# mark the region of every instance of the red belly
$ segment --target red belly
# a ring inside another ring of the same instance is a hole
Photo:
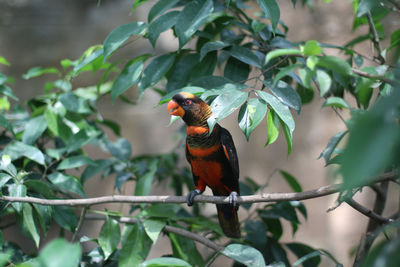
[[[195,176],[199,177],[199,180],[201,180],[208,186],[213,190],[222,191],[220,190],[226,191],[226,190],[221,180],[223,177],[222,169],[221,164],[215,161],[211,161],[203,160],[196,159],[191,161],[192,171]]]

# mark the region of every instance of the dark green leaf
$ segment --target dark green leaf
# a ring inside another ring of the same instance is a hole
[[[53,134],[59,137],[63,140],[66,141],[73,135],[71,129],[65,124],[60,116],[51,109],[46,109],[45,113],[45,117],[47,124],[48,127]]]
[[[250,66],[247,64],[233,57],[230,57],[227,62],[225,66],[224,72],[224,76],[232,81],[236,82],[240,82],[244,83],[248,78],[250,71]]]
[[[37,248],[39,247],[40,238],[39,233],[36,226],[33,216],[32,212],[32,208],[30,204],[28,203],[23,203],[23,221],[24,225],[28,231],[34,241]]]
[[[0,115],[0,126],[1,126],[8,130],[14,135],[15,135],[12,124],[7,120],[4,116]]]
[[[366,14],[372,10],[373,8],[378,7],[380,2],[375,0],[360,0],[360,1],[358,5],[357,12],[357,17],[360,17]]]
[[[190,82],[190,78],[193,73],[193,69],[199,62],[199,55],[192,53],[184,53],[179,57],[177,61],[172,68],[170,72],[168,72],[168,82],[166,88],[167,94],[178,89],[188,85]]]
[[[140,93],[143,93],[144,90],[154,85],[159,81],[161,80],[163,76],[167,73],[173,64],[174,63],[175,55],[173,54],[166,54],[156,58],[148,65],[144,71],[140,80],[139,85]]]
[[[63,239],[59,238],[61,239],[56,239],[52,241],[43,248],[39,255],[39,261],[41,264],[40,266],[65,267],[74,267],[79,266],[82,250],[78,243],[72,244]]]
[[[70,137],[67,142],[66,145],[66,149],[68,153],[70,153],[78,149],[79,149],[87,144],[97,136],[101,132],[94,133],[90,130],[83,129],[78,132]]]
[[[12,197],[25,197],[26,195],[27,189],[25,185],[21,184],[12,184],[8,186],[9,194]],[[21,213],[22,209],[22,205],[23,203],[18,202],[14,202],[12,203],[11,203],[15,210],[19,213]]]
[[[262,64],[259,58],[249,49],[245,47],[236,45],[233,45],[231,49],[229,51],[230,55],[243,62],[244,63],[254,66],[258,68],[262,68]]]
[[[296,255],[299,260],[295,262],[293,266],[298,266],[301,264],[305,267],[312,267],[317,266],[320,264],[321,260],[321,252],[310,247],[304,244],[298,243],[287,243],[286,246]]]
[[[156,258],[148,260],[140,264],[139,267],[161,267],[165,266],[172,267],[191,267],[192,265],[187,262],[177,258],[169,257],[159,257],[161,258]]]
[[[154,176],[157,170],[158,166],[158,161],[155,157],[149,162],[147,164],[148,171],[139,177],[135,188],[135,195],[150,195],[151,188],[153,183]]]
[[[336,72],[340,74],[345,76],[349,76],[353,75],[353,72],[351,67],[347,62],[342,59],[338,57],[330,56],[321,56],[323,57],[319,57],[317,62],[317,66],[323,67]]]
[[[8,145],[4,150],[4,154],[8,154],[11,158],[13,160],[17,159],[24,156],[25,157],[30,159],[42,165],[45,165],[44,156],[42,152],[34,146],[28,145],[18,141],[16,141]]]
[[[53,74],[58,74],[60,73],[58,69],[54,68],[46,68],[38,67],[34,67],[30,69],[29,69],[27,73],[23,75],[23,78],[27,80],[32,78],[40,76],[44,74],[55,73]]]
[[[230,44],[222,42],[223,41],[216,41],[212,42],[208,42],[202,46],[201,50],[200,51],[200,62],[207,54],[207,53],[225,48],[225,47],[230,46]]]
[[[267,116],[267,141],[265,145],[266,146],[275,142],[277,139],[279,135],[280,123],[279,118],[274,111],[275,110],[269,109]]]
[[[160,105],[169,102],[175,94],[182,92],[186,92],[191,93],[195,95],[201,95],[205,90],[204,88],[192,86],[188,86],[180,89],[175,90],[171,92],[170,92],[161,98],[158,104]]]
[[[35,117],[30,119],[26,124],[24,132],[22,136],[22,141],[26,144],[31,145],[35,143],[35,142],[47,128],[47,124],[44,115],[40,115],[42,116]]]
[[[54,172],[47,176],[48,179],[57,187],[62,191],[65,192],[71,192],[79,195],[83,197],[86,197],[85,192],[84,194],[83,188],[80,182],[73,176],[67,175],[63,173],[58,172]]]
[[[286,181],[290,186],[293,190],[295,192],[302,192],[302,188],[301,186],[296,179],[292,175],[285,171],[281,170],[279,170],[279,171],[283,177],[284,177]]]
[[[274,0],[257,0],[259,5],[264,13],[266,14],[271,21],[273,32],[275,33],[278,23],[280,19],[280,10],[278,5],[276,1]]]
[[[61,163],[57,166],[57,170],[62,170],[76,168],[80,167],[84,165],[90,165],[94,164],[93,160],[92,160],[88,157],[84,155],[77,155],[79,156],[74,156],[67,158],[60,162]]]
[[[122,247],[120,251],[118,266],[125,267],[138,266],[147,256],[150,250],[152,242],[145,232],[142,225],[139,223],[132,225],[125,225],[122,242]]]
[[[53,218],[61,227],[66,229],[72,232],[74,232],[77,225],[77,221],[76,216],[74,212],[71,207],[63,206],[54,206]]]
[[[105,259],[107,259],[113,252],[117,247],[120,241],[121,235],[120,231],[119,222],[114,219],[107,217],[107,219],[103,225],[100,231],[98,239],[98,242],[102,249],[104,253]]]
[[[334,151],[341,140],[347,133],[347,131],[343,131],[345,132],[340,132],[336,134],[331,138],[326,147],[321,153],[318,159],[322,157],[324,158],[326,164],[328,164],[328,163],[331,158],[331,156]]]
[[[154,204],[144,210],[143,211],[143,215],[146,216],[164,218],[171,218],[175,216],[177,216],[176,215],[180,208],[181,207],[173,204]]]
[[[374,80],[362,77],[358,80],[358,82],[355,91],[357,98],[358,102],[365,108],[363,109],[367,109],[372,96],[373,90],[372,86],[375,82]]]
[[[343,98],[337,97],[328,97],[330,98],[326,99],[322,106],[324,107],[329,106],[329,107],[344,108],[350,108],[350,106]]]
[[[91,113],[91,110],[86,99],[83,98],[78,96],[71,92],[67,92],[59,96],[59,100],[68,111],[73,112],[86,114]]]
[[[132,36],[134,35],[138,35],[143,34],[146,28],[147,28],[147,24],[139,21],[140,22],[134,22],[123,25],[120,26],[114,29],[106,38],[103,45],[104,45],[104,61],[127,40]]]
[[[239,126],[246,137],[248,142],[250,135],[254,130],[261,122],[265,116],[267,111],[267,104],[263,101],[257,98],[251,98],[244,104],[243,104],[239,112],[238,118]]]
[[[285,82],[281,81],[278,81],[276,85],[271,87],[270,88],[271,92],[283,103],[288,106],[294,109],[299,113],[301,109],[301,99],[299,95],[290,85]]]
[[[13,179],[11,178],[13,177],[8,174],[4,173],[0,173],[0,189],[11,179]]]
[[[11,88],[6,85],[2,84],[0,86],[0,93],[13,99],[16,101],[20,100],[16,97]]]
[[[107,148],[112,155],[121,160],[129,160],[129,159],[131,155],[131,145],[129,141],[127,139],[123,138],[119,138],[116,142],[112,142],[108,141],[106,145],[108,147]]]
[[[112,100],[115,101],[117,97],[123,93],[132,86],[136,83],[137,83],[141,73],[142,73],[143,67],[144,65],[142,61],[137,61],[133,60],[133,61],[128,62],[123,69],[120,74],[115,80],[111,89],[111,92]]]
[[[292,64],[294,65],[289,65],[285,67],[280,69],[280,70],[275,76],[273,81],[273,85],[275,85],[279,80],[288,75],[293,73],[294,70],[301,66],[300,64]]]
[[[387,49],[389,50],[395,47],[398,47],[400,44],[400,29],[399,29],[395,31],[394,31],[391,36],[391,40],[390,45]]]
[[[255,248],[262,249],[267,245],[267,228],[265,224],[261,221],[257,220],[258,221],[250,220],[252,221],[247,221],[245,224],[245,232],[247,233],[245,237],[245,241],[247,241],[247,243]]]
[[[53,189],[48,183],[38,180],[28,179],[24,181],[24,185],[31,190],[32,190],[40,194],[46,198],[49,199],[53,199],[57,197],[53,191]]]
[[[38,218],[42,231],[43,235],[46,236],[49,229],[53,221],[52,215],[53,213],[53,207],[49,206],[46,206],[37,204],[33,204],[33,206],[36,212],[37,216],[33,216]]]
[[[82,174],[81,179],[82,184],[95,175],[111,166],[113,163],[113,161],[112,160],[104,159],[98,159],[100,160],[96,160],[90,165],[88,165]]]
[[[396,267],[400,260],[400,254],[398,253],[400,249],[400,238],[398,235],[396,238],[378,243],[373,249],[367,256],[363,261],[361,265],[362,267],[375,266]]]
[[[169,236],[172,248],[173,254],[173,256],[184,260],[188,262],[194,266],[205,266],[205,263],[201,255],[198,250],[194,241],[185,237],[180,236],[175,234],[169,233]]]
[[[160,34],[165,31],[169,29],[175,25],[177,21],[178,17],[179,11],[171,11],[161,16],[151,23],[148,28],[148,38],[153,47],[157,46],[156,45],[156,42]],[[164,1],[167,2],[169,1]]]
[[[244,245],[240,244],[229,244],[221,253],[230,258],[247,266],[260,267],[265,267],[266,264],[262,255],[259,251],[249,246]]]
[[[200,78],[201,77],[205,77],[209,76],[213,74],[217,65],[218,58],[217,55],[217,51],[214,51],[209,53],[205,56],[203,60],[196,64],[191,71],[190,76],[190,81],[194,81]]]
[[[192,36],[207,20],[209,16],[212,12],[214,8],[212,0],[208,0],[204,1],[193,1],[185,5],[184,9],[179,14],[177,22],[175,26],[175,30],[179,40],[179,48],[181,48],[189,41]]]
[[[152,6],[148,14],[148,22],[152,21],[154,18],[163,13],[167,10],[174,7],[179,1],[180,0],[170,0],[164,1],[166,0],[161,0]]]
[[[157,240],[159,235],[164,227],[165,227],[166,223],[165,221],[159,220],[149,219],[147,219],[143,221],[143,225],[146,232],[154,244]]]

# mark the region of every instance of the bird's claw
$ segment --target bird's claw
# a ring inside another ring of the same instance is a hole
[[[200,190],[197,189],[192,191],[187,195],[187,197],[186,201],[188,206],[192,206],[194,203],[194,198],[201,193]]]
[[[238,200],[238,193],[234,191],[232,191],[229,195],[229,201],[230,205],[237,209],[239,207]]]

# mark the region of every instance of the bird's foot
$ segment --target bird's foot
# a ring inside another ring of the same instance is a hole
[[[230,205],[237,209],[239,206],[238,202],[237,204],[238,200],[238,193],[234,191],[232,191],[229,195],[229,201]]]
[[[188,206],[192,206],[194,203],[194,199],[197,195],[201,194],[200,190],[196,189],[192,191],[187,195],[187,197],[186,201]]]

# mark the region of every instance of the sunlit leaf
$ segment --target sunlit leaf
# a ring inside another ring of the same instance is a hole
[[[261,267],[265,267],[265,263],[264,258],[260,252],[252,247],[240,244],[229,244],[221,253],[224,255],[236,261],[246,265],[246,266]]]
[[[74,267],[78,266],[81,258],[82,249],[78,243],[74,244],[68,242],[64,239],[59,238],[52,241],[43,248],[39,255],[39,260],[42,265],[39,266],[65,267]]]
[[[86,165],[90,165],[94,164],[93,160],[92,160],[88,157],[84,155],[79,155],[75,156],[72,156],[67,158],[60,162],[61,163],[57,166],[57,170],[62,170],[76,168]]]
[[[84,194],[83,188],[81,184],[75,177],[58,172],[54,172],[47,176],[48,179],[58,188],[62,191],[65,192],[71,192],[79,195],[83,197],[86,197],[85,192]]]
[[[14,160],[17,159],[21,157],[25,157],[30,159],[42,165],[45,165],[45,161],[43,153],[37,148],[33,146],[17,141],[15,141],[9,145],[4,149],[4,153],[9,155],[13,161]]]
[[[143,225],[146,232],[153,242],[154,244],[157,240],[159,235],[166,224],[166,222],[165,221],[149,219],[147,219],[143,221]]]
[[[9,195],[12,197],[25,197],[27,192],[27,189],[25,185],[21,184],[12,184],[8,186],[9,191]],[[23,203],[17,202],[13,202],[12,205],[19,214],[22,211]]]
[[[299,113],[300,113],[301,107],[301,99],[298,93],[287,83],[283,81],[278,81],[275,85],[270,87],[271,92],[283,103],[289,107],[294,109]]]
[[[238,117],[239,126],[246,137],[248,142],[250,135],[254,130],[261,122],[265,116],[267,111],[267,104],[263,101],[257,98],[250,98],[240,109]]]
[[[46,68],[38,67],[34,67],[30,69],[29,69],[27,73],[23,75],[23,78],[27,80],[33,78],[40,76],[44,74],[58,74],[60,73],[58,69],[54,68]]]
[[[323,67],[336,72],[342,75],[347,76],[351,76],[353,73],[351,66],[345,61],[344,60],[337,57],[331,56],[323,56],[318,58],[317,66]]]
[[[23,221],[24,225],[28,231],[35,243],[36,247],[39,247],[40,238],[39,233],[36,226],[33,216],[32,209],[31,205],[28,203],[23,203]]]
[[[47,128],[46,118],[42,115],[41,116],[35,117],[30,119],[26,124],[24,132],[22,136],[22,140],[25,144],[32,145],[42,134]]]
[[[107,217],[107,219],[104,223],[100,231],[98,239],[99,244],[101,247],[104,253],[105,259],[107,259],[113,252],[117,247],[120,241],[121,235],[120,231],[119,222],[114,219]]]
[[[148,260],[140,264],[139,267],[162,267],[166,266],[171,267],[191,267],[192,265],[185,261],[181,259],[170,257],[159,257],[161,258],[156,258]]]
[[[266,146],[275,142],[277,139],[279,135],[280,124],[279,119],[279,118],[274,111],[275,110],[269,109],[267,116],[267,141],[265,145]]]
[[[302,53],[299,49],[289,48],[285,48],[281,49],[276,49],[267,53],[264,64],[265,65],[272,59],[281,56],[300,55],[302,55]]]
[[[322,97],[327,93],[329,92],[332,82],[332,80],[331,78],[325,71],[321,70],[317,70],[316,73],[316,79],[318,83],[320,91],[320,96]]]
[[[345,108],[350,108],[350,106],[343,98],[337,97],[330,97],[326,99],[322,106],[324,107],[328,107]]]

